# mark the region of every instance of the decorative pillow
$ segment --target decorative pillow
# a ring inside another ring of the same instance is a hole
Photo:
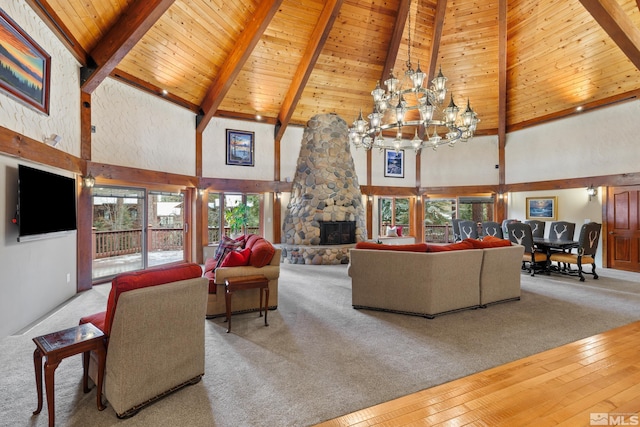
[[[485,236],[482,240],[472,239],[464,239],[466,240],[470,240],[473,246],[480,249],[498,247],[507,247],[512,245],[510,241],[505,239],[499,238],[492,236]]]
[[[251,248],[251,254],[249,258],[249,264],[253,266],[258,268],[263,267],[270,263],[275,253],[275,248],[268,240],[262,239],[253,244]]]
[[[423,243],[419,243],[402,245],[387,245],[370,242],[361,241],[361,242],[356,243],[355,249],[360,249],[386,250],[395,251],[423,252],[427,252],[427,244]]]
[[[460,250],[470,249],[474,249],[473,244],[466,239],[464,241],[452,244],[444,245],[434,245],[432,244],[428,245],[428,252],[440,252]]]
[[[396,232],[396,227],[391,227],[387,226],[386,231],[386,237],[398,237],[397,230]]]
[[[251,253],[251,248],[247,248],[243,249],[229,252],[219,267],[228,267],[245,266],[249,264],[249,260]]]
[[[235,250],[243,247],[245,242],[245,236],[243,235],[235,239],[231,239],[229,236],[224,235],[221,240],[215,253],[214,258],[217,262],[228,250],[227,249]]]
[[[402,233],[403,227],[401,226],[396,226],[396,232],[398,237],[402,237]]]
[[[264,238],[263,237],[256,234],[251,234],[247,236],[246,239],[244,247],[247,248],[252,248],[255,243],[260,240]]]

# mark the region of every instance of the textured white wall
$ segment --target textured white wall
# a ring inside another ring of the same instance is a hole
[[[637,138],[640,133],[640,101],[632,101],[559,120],[511,133],[507,136],[505,152],[506,176],[506,183],[516,183],[636,172],[640,172],[640,145]]]
[[[296,126],[288,126],[281,140],[281,155],[280,168],[281,172],[280,177],[280,181],[286,181],[287,177],[291,181],[295,175],[295,172],[299,155],[304,128]]]
[[[92,125],[96,126],[96,131],[92,136],[92,161],[103,163],[178,174],[195,175],[195,113],[157,97],[150,95],[118,81],[108,78],[92,93]]]
[[[265,180],[274,180],[274,125],[221,118],[213,118],[203,133],[202,141],[203,163],[203,176],[211,178],[223,178]],[[254,132],[254,166],[226,165],[226,133],[226,129]]]
[[[80,108],[79,65],[70,53],[23,0],[3,0],[1,7],[35,42],[51,56],[50,103],[50,112],[48,116],[11,98],[5,92],[0,92],[0,125],[39,141],[43,141],[44,137],[54,134],[64,137],[56,148],[76,156],[80,156]]]

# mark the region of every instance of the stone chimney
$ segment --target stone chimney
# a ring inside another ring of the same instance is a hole
[[[347,123],[336,114],[323,114],[312,117],[308,122],[303,135],[295,176],[292,183],[292,191],[283,222],[283,245],[314,246],[320,245],[320,222],[339,221],[355,221],[355,242],[367,240],[365,214],[359,184],[350,150]]]

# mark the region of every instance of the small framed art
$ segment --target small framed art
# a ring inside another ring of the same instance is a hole
[[[548,221],[553,221],[557,219],[557,199],[556,195],[551,197],[526,197],[526,219]]]
[[[250,132],[226,129],[226,164],[229,165],[250,166],[254,166],[254,132]]]
[[[384,152],[385,166],[384,177],[393,177],[404,178],[404,150],[385,149]]]
[[[45,114],[49,115],[49,90],[51,57],[0,8],[0,89],[19,101]]]

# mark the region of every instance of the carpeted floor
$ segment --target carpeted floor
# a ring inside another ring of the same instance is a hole
[[[118,420],[110,407],[100,413],[96,408],[94,391],[85,395],[81,389],[81,358],[77,356],[63,361],[56,371],[56,420],[58,426],[294,426],[310,425],[604,331],[640,319],[640,274],[601,269],[601,280],[581,282],[575,277],[522,275],[522,300],[443,316],[432,320],[395,314],[352,309],[350,283],[345,266],[304,266],[287,264],[281,267],[278,310],[269,312],[269,328],[253,313],[235,316],[232,333],[228,335],[222,319],[206,320],[206,374],[201,382],[171,395],[127,420]],[[109,285],[102,285],[77,296],[29,329],[0,341],[0,426],[46,426],[48,421],[46,407],[39,416],[31,415],[37,404],[32,359],[33,337],[75,325],[80,316],[104,310]]]

